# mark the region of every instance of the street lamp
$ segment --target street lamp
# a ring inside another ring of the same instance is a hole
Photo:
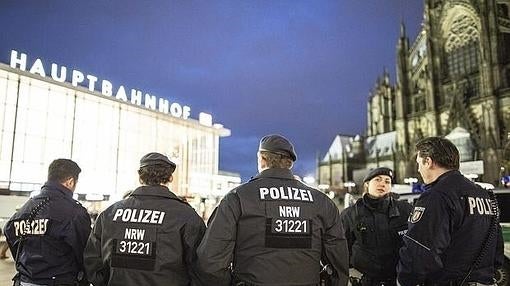
[[[329,189],[330,186],[327,184],[319,184],[317,187],[322,191],[324,192],[325,190]]]
[[[408,184],[412,186],[413,184],[418,182],[418,179],[413,177],[407,177],[409,178],[404,178],[404,183]]]
[[[351,193],[352,188],[356,186],[356,184],[355,183],[351,181],[348,181],[343,184],[344,186],[344,187],[348,188],[348,192]]]
[[[352,188],[356,186],[356,184],[355,183],[351,181],[344,182],[344,187],[348,188],[348,192],[345,194],[344,199],[344,209],[354,204],[355,202],[355,200],[351,193]]]

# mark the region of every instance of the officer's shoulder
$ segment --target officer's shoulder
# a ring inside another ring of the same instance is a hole
[[[121,208],[125,206],[124,203],[125,199],[118,201],[112,204],[103,210],[100,214],[100,216],[103,216],[107,215],[112,214],[119,208]]]
[[[354,204],[342,210],[340,214],[341,214],[342,217],[349,217],[355,212],[356,204]]]
[[[242,183],[231,190],[225,195],[225,197],[230,196],[230,197],[234,196],[237,197],[238,193],[247,192],[254,189],[254,188],[258,188],[259,180],[250,180],[250,181]]]
[[[299,181],[299,188],[301,189],[305,189],[309,191],[314,195],[312,196],[323,198],[325,199],[326,198],[329,200],[331,200],[325,193],[319,190],[314,187],[307,184],[301,181]]]
[[[68,197],[62,199],[68,203],[68,205],[77,211],[83,211],[87,212],[87,210],[82,204],[80,201],[76,200],[73,198],[66,198]]]
[[[449,192],[445,192],[439,189],[433,189],[425,191],[421,194],[418,200],[421,204],[435,205],[439,205],[443,203],[451,201],[451,195]]]
[[[247,184],[249,183],[245,183],[243,184],[238,186],[226,193],[222,199],[222,201],[234,201],[232,200],[238,201],[239,199],[239,193],[241,192],[245,192],[249,189],[250,189]]]
[[[411,210],[413,209],[413,205],[408,202],[409,201],[403,200],[394,200],[395,203],[398,209],[403,210]]]

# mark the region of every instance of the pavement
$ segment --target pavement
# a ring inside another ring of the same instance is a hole
[[[0,259],[0,286],[8,286],[12,285],[12,280],[11,280],[15,273],[15,269],[14,262],[9,251],[8,250],[7,255],[10,257],[7,259]]]

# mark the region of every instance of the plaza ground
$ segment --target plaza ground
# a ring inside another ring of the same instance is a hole
[[[15,273],[15,268],[13,259],[11,257],[10,252],[6,252],[9,257],[8,259],[1,259],[0,262],[0,285],[3,286],[7,286],[12,285],[12,280],[11,280]]]

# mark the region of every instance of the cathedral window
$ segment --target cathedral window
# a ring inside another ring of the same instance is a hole
[[[507,18],[507,19],[509,18],[509,14],[508,7],[506,4],[500,3],[498,4],[497,5],[497,11],[498,17]]]
[[[418,112],[425,111],[426,107],[425,97],[424,94],[420,93],[415,97],[415,112]]]
[[[457,77],[470,74],[470,73],[478,71],[479,54],[478,51],[479,50],[477,41],[473,41],[468,43],[449,52],[447,55],[448,72],[451,77]]]
[[[451,78],[458,78],[469,74],[478,71],[479,55],[479,33],[476,27],[475,20],[467,15],[461,14],[454,19],[450,27],[445,44],[446,57],[448,69],[448,73]]]

